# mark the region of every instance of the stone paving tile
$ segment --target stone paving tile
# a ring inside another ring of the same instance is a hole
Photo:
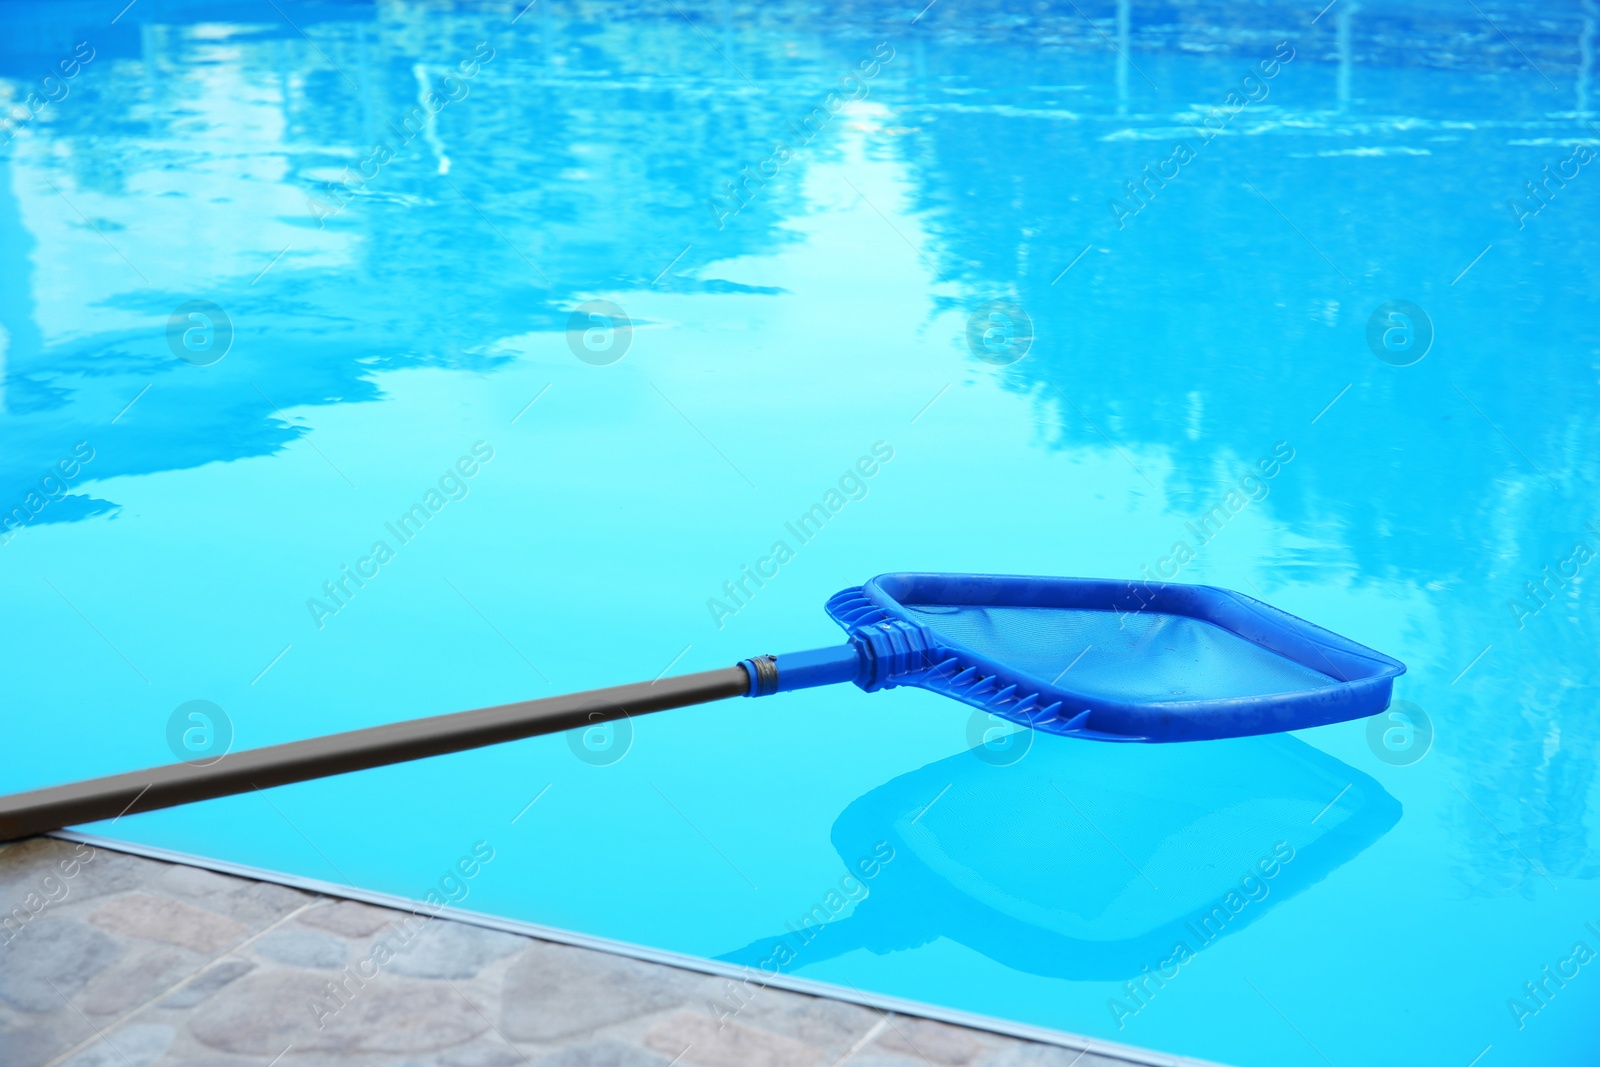
[[[30,893],[38,893],[46,897],[59,896],[62,902],[106,896],[138,887],[144,878],[159,875],[162,865],[149,865],[138,857],[45,838],[36,838],[10,845],[5,852],[6,859],[0,870],[0,902],[8,913]],[[53,879],[59,888],[53,893],[47,879]]]
[[[1120,1061],[607,954],[311,894],[292,889],[47,838],[0,846],[0,1067],[264,1067],[281,1055],[280,1067],[662,1067],[676,1061],[684,1067],[1119,1067]]]
[[[668,1058],[636,1047],[608,1040],[573,1046],[541,1058],[537,1062],[537,1067],[664,1067],[671,1062]]]
[[[308,930],[291,928],[274,930],[259,938],[252,947],[252,951],[272,961],[298,967],[333,970],[341,969],[349,962],[350,947],[341,940]]]
[[[1004,1043],[984,1060],[984,1067],[1126,1067],[1125,1061],[1112,1061],[1093,1054],[1082,1054],[1061,1047],[1030,1042],[1010,1041]]]
[[[733,1021],[717,1021],[705,1013],[677,1013],[659,1021],[645,1034],[644,1044],[658,1052],[703,1067],[822,1067],[831,1060],[824,1051],[810,1044]]]
[[[527,938],[459,923],[435,921],[429,923],[396,957],[387,969],[395,973],[419,978],[462,979],[473,977],[496,960],[525,950],[528,946]]]
[[[344,986],[347,999],[337,1000],[327,993],[328,974],[286,968],[256,971],[222,990],[188,1023],[188,1031],[205,1046],[219,1051],[270,1058],[289,1045],[301,1050],[432,1052],[462,1044],[489,1029],[488,1022],[445,983],[426,983],[399,977],[381,976],[364,986]],[[333,1005],[328,1011],[318,1011],[317,1005]]]
[[[222,915],[175,900],[135,893],[108,901],[89,916],[89,921],[109,931],[147,940],[159,941],[188,948],[198,953],[214,953],[242,940],[249,931],[246,925]]]
[[[311,900],[310,894],[284,886],[234,877],[200,869],[173,865],[150,885],[150,892],[175,897],[211,912],[218,913],[251,926],[264,925]]]
[[[5,965],[0,967],[0,1000],[21,1011],[39,1014],[61,1010],[64,999],[79,993],[90,980],[126,952],[126,947],[111,935],[75,919],[47,914],[32,922],[5,946]]]
[[[679,1006],[688,998],[689,986],[681,972],[633,960],[557,944],[535,943],[518,958],[508,973],[502,1013],[502,1029],[513,1039],[547,1043],[599,1029]]]
[[[968,1030],[929,1020],[902,1018],[893,1021],[882,1031],[872,1046],[873,1051],[879,1050],[943,1067],[969,1067],[988,1051],[975,1034]]]
[[[791,995],[780,991],[764,990],[756,993],[735,1016],[737,1021],[771,1032],[804,1041],[826,1053],[831,1063],[844,1054],[879,1021],[883,1014],[875,1009],[840,1001]]]
[[[114,1040],[102,1040],[73,1056],[65,1062],[64,1067],[153,1067],[165,1054],[172,1043],[174,1028],[168,1025],[151,1023],[136,1023],[119,1028]]]
[[[206,1000],[221,989],[253,970],[256,965],[246,960],[235,958],[224,958],[211,967],[197,973],[194,977],[160,1000],[157,1005],[161,1008],[176,1009],[192,1008]]]
[[[205,957],[192,951],[164,945],[152,945],[135,943],[126,944],[123,954],[111,965],[92,977],[74,1003],[90,1016],[120,1015],[161,994],[196,971],[205,961]]]
[[[89,1036],[89,1031],[79,1019],[57,1015],[53,1017],[0,1019],[0,1062],[10,1067],[38,1067]]]
[[[302,924],[313,926],[347,937],[361,938],[371,935],[390,924],[395,917],[392,912],[359,902],[349,901],[340,901],[315,909],[299,916],[296,921]]]

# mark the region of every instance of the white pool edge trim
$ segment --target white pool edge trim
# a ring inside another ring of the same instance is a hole
[[[330,897],[347,899],[404,912],[424,913],[462,923],[722,977],[741,979],[748,977],[750,969],[719,961],[451,907],[437,911],[404,897],[98,835],[62,830],[45,835],[151,859],[294,888]],[[1081,1035],[895,997],[860,991],[851,987],[778,974],[766,976],[766,986],[1041,1043],[1146,1067],[1227,1067],[1216,1062],[1168,1054],[1149,1049],[1092,1039]]]

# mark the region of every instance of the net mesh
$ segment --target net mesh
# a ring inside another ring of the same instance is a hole
[[[1140,703],[1155,703],[1272,695],[1318,689],[1339,684],[1336,679],[1274,653],[1209,622],[1184,616],[1152,612],[1122,614],[1110,611],[1045,607],[909,604],[905,607],[918,622],[966,647],[1047,682],[1062,685],[1090,697]]]

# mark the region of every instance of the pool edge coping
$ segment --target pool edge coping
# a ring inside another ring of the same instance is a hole
[[[750,968],[706,958],[462,909],[446,908],[436,911],[417,901],[395,895],[109,837],[59,829],[43,835],[173,864],[192,867],[415,914],[422,913],[471,925],[720,977],[742,979],[750,976]],[[779,974],[765,976],[764,986],[854,1004],[1095,1055],[1145,1067],[1225,1067],[1229,1065],[1130,1045],[1102,1041],[1073,1033],[802,978]]]

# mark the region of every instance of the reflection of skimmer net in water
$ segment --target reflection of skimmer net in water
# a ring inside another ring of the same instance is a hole
[[[1015,765],[996,766],[967,751],[894,779],[851,802],[834,824],[831,841],[849,868],[887,843],[895,853],[865,884],[868,895],[845,917],[758,939],[722,959],[785,972],[862,948],[882,955],[947,937],[1011,968],[1046,976],[1080,980],[1120,979],[1173,971],[1216,939],[1250,925],[1375,842],[1399,820],[1400,806],[1375,780],[1294,738],[1280,734],[1180,746],[1087,746],[1041,737]]]

